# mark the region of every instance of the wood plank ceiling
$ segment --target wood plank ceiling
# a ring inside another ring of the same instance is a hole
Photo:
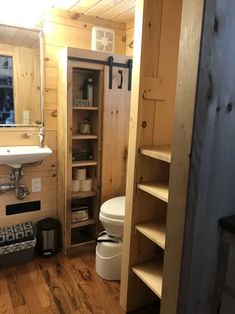
[[[136,0],[79,0],[81,1],[75,0],[53,0],[53,7],[56,9],[60,9],[75,13],[87,15],[102,18],[108,20],[126,24],[134,20],[134,16],[135,6]]]
[[[15,46],[19,46],[29,48],[38,48],[39,50],[39,33],[40,32],[11,26],[1,25],[0,23],[0,44],[5,44]]]

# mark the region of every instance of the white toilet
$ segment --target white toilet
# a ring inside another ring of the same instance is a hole
[[[100,210],[99,218],[103,225],[106,230],[98,236],[96,250],[96,271],[98,275],[104,279],[109,280],[120,280],[121,272],[122,246],[123,247],[122,239],[123,235],[123,229],[125,213],[125,196],[113,198],[103,203]]]

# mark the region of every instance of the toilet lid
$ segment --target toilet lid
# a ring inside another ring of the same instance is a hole
[[[123,196],[119,197],[113,198],[103,203],[101,207],[101,214],[106,217],[112,219],[120,219],[124,220],[125,212],[125,196]]]

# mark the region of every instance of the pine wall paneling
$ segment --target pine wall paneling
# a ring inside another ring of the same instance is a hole
[[[50,216],[57,217],[57,52],[66,46],[87,49],[91,49],[91,30],[94,25],[112,28],[115,32],[116,37],[115,44],[115,53],[125,55],[125,25],[123,24],[109,22],[98,18],[73,15],[69,15],[64,11],[55,10],[45,18],[42,26],[44,30],[45,38],[45,44],[44,48],[45,52],[45,101],[44,114],[46,134],[45,140],[45,144],[53,149],[53,154],[39,166],[23,168],[24,174],[23,183],[27,184],[30,191],[31,189],[31,179],[37,177],[41,177],[42,183],[42,189],[41,193],[31,193],[25,200],[21,201],[17,200],[12,192],[0,195],[0,226],[31,220],[35,222],[46,216]],[[0,129],[0,146],[15,145],[39,145],[39,139],[37,135],[37,130],[32,128],[16,128],[12,129]],[[41,200],[42,210],[29,213],[21,214],[10,216],[5,216],[5,205],[36,200]],[[8,182],[8,176],[11,171],[10,167],[0,166],[0,182]]]

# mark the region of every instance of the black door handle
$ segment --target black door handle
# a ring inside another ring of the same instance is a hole
[[[122,89],[123,81],[123,72],[124,71],[120,70],[118,72],[121,76],[121,78],[120,85],[118,85],[118,89]]]

